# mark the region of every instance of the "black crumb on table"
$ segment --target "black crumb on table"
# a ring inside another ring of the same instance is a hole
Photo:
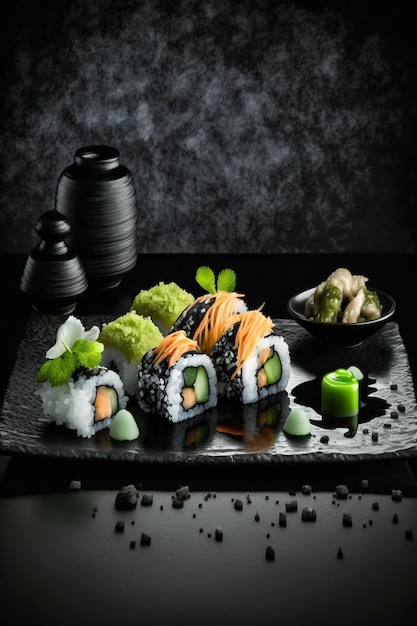
[[[275,551],[273,547],[268,545],[265,551],[265,557],[267,561],[271,561],[275,560]]]
[[[147,533],[143,532],[142,531],[141,538],[141,545],[144,546],[149,546],[151,543],[151,538]]]
[[[297,512],[298,508],[298,505],[297,500],[293,500],[291,501],[287,501],[285,504],[286,512]]]
[[[306,522],[316,521],[316,512],[314,508],[312,507],[304,507],[302,511],[302,521],[308,521]]]
[[[219,542],[223,541],[223,529],[220,527],[216,527],[215,532],[215,540]]]
[[[144,494],[141,499],[141,506],[151,506],[153,503],[153,495],[151,494]]]
[[[115,531],[118,533],[123,533],[124,531],[125,525],[124,521],[120,520],[119,519],[116,523],[115,527]]]
[[[234,503],[234,509],[238,511],[242,511],[243,509],[243,504],[241,500],[240,499],[236,499]]]
[[[402,500],[402,491],[398,489],[393,489],[392,492],[392,500],[398,502]]]
[[[343,526],[346,527],[352,527],[353,523],[351,514],[347,513],[344,513],[343,516]]]
[[[117,493],[115,501],[115,508],[118,510],[131,510],[136,508],[139,495],[138,491],[134,485],[130,484],[130,485],[125,486]]]
[[[178,500],[182,500],[183,501],[190,498],[189,486],[181,486],[176,490],[175,494],[175,498]]]
[[[336,495],[337,499],[347,499],[347,498],[349,494],[349,490],[347,486],[341,484],[336,487]]]

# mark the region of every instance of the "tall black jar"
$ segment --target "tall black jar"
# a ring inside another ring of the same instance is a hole
[[[117,286],[126,274],[135,267],[137,255],[137,202],[135,188],[131,172],[120,163],[120,153],[116,148],[104,145],[92,145],[77,149],[74,162],[62,172],[57,183],[55,209],[66,217],[71,225],[70,244],[74,247],[82,263],[90,286],[96,290],[105,290]]]

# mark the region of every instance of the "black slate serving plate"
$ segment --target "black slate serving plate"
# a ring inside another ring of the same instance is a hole
[[[313,338],[293,320],[275,320],[289,345],[292,363],[290,380],[286,391],[264,403],[245,406],[220,402],[216,408],[197,418],[178,424],[173,424],[163,418],[142,413],[132,399],[130,407],[139,425],[141,436],[134,442],[115,442],[110,437],[107,429],[88,439],[79,438],[75,432],[51,423],[42,413],[40,399],[35,395],[37,370],[44,359],[45,352],[55,341],[56,331],[63,318],[35,313],[30,319],[19,349],[0,415],[0,452],[4,454],[20,453],[30,455],[84,459],[103,459],[115,461],[197,463],[256,463],[330,461],[348,461],[417,456],[417,404],[408,358],[397,324],[391,321],[378,333],[355,348],[341,349],[328,348]],[[363,390],[363,403],[356,423],[323,423],[320,413],[320,382],[324,374],[337,368],[358,366],[367,378]],[[290,409],[303,405],[311,421],[311,437],[294,439],[287,437],[282,429]],[[80,317],[87,328],[112,320],[109,316]]]

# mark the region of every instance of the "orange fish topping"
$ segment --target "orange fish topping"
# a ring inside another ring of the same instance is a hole
[[[169,367],[175,364],[184,353],[192,351],[200,351],[197,341],[190,339],[182,329],[171,333],[164,337],[154,350],[153,361],[154,365],[157,365],[167,358]]]
[[[239,299],[244,295],[233,292],[220,291],[215,294],[206,294],[197,298],[193,303],[190,308],[195,304],[214,299],[214,302],[209,304],[209,307],[203,318],[193,334],[193,338],[197,341],[202,351],[208,354],[210,353],[214,345],[221,335],[237,321],[237,307],[239,303]]]
[[[264,315],[258,310],[251,310],[237,314],[237,321],[240,322],[236,335],[234,347],[238,349],[237,358],[237,367],[231,377],[232,380],[241,369],[245,361],[252,353],[255,348],[257,342],[262,338],[272,333],[274,324],[271,318]]]

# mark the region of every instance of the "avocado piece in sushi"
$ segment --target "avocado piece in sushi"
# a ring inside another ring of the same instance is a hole
[[[122,379],[127,395],[134,395],[136,389],[137,371],[139,362],[148,351],[158,345],[164,337],[158,327],[152,322],[151,318],[138,315],[135,311],[131,311],[110,322],[103,324],[99,337],[104,346],[102,357],[103,364],[116,370]]]
[[[141,290],[136,296],[132,304],[131,310],[133,310],[140,315],[149,316],[165,336],[171,329],[174,323],[180,315],[194,300],[194,296],[182,288],[176,282],[165,283],[161,281],[153,287],[147,290]]]

